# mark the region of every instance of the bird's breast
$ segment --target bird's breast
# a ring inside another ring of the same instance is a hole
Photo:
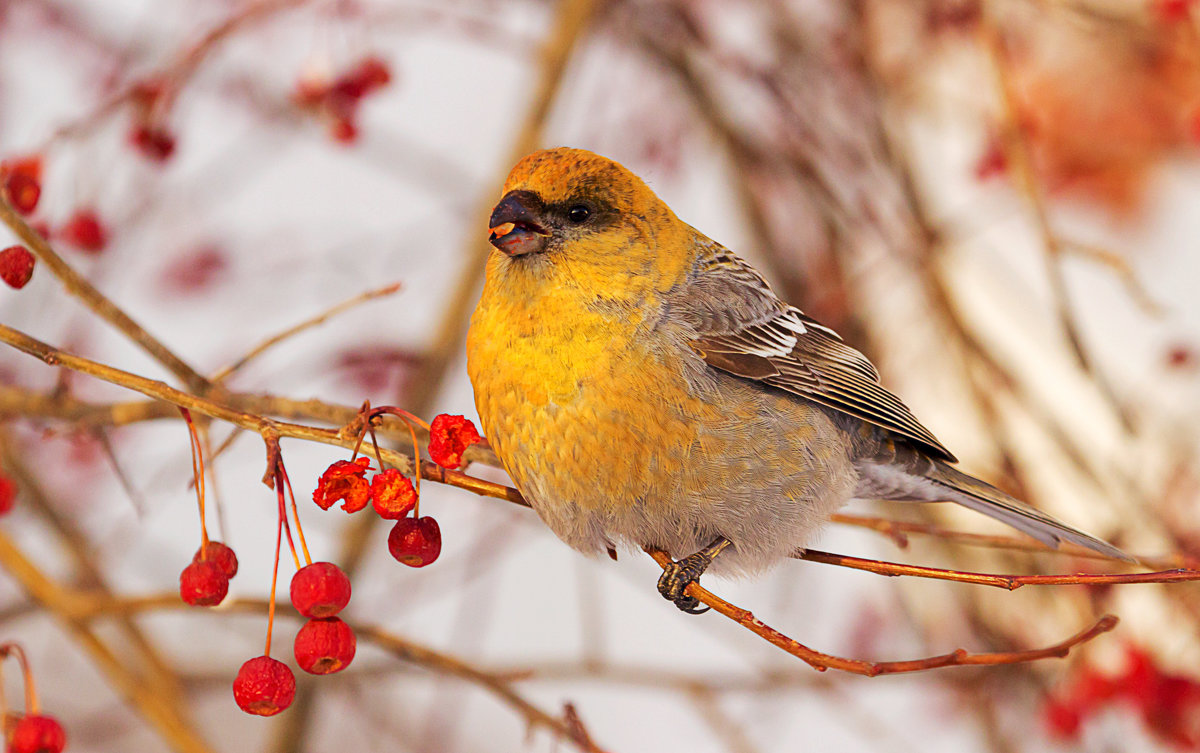
[[[513,296],[493,297],[486,291],[472,319],[467,345],[469,374],[474,388],[477,409],[486,434],[518,487],[537,505],[561,503],[587,507],[603,504],[645,504],[671,495],[663,486],[673,484],[696,439],[696,421],[683,419],[683,414],[706,407],[692,398],[685,378],[660,349],[648,342],[635,315],[615,319],[611,313],[542,297],[533,307]]]

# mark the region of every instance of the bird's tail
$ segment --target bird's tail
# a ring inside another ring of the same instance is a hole
[[[1133,562],[1133,558],[1111,544],[1075,529],[1008,495],[987,483],[962,472],[939,460],[932,460],[931,465],[922,475],[942,494],[940,498],[952,501],[1009,525],[1052,547],[1063,541],[1069,541],[1107,556]]]

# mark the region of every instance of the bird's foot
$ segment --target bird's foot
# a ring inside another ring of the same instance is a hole
[[[699,600],[685,593],[688,585],[695,583],[720,552],[729,545],[729,540],[719,537],[703,549],[686,557],[668,564],[658,582],[658,590],[663,597],[672,602],[681,610],[690,614],[702,614],[710,609],[706,606],[699,609]]]

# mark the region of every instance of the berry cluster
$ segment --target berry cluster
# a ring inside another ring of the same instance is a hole
[[[369,482],[365,476],[370,469],[370,460],[364,456],[348,461],[335,461],[323,473],[313,494],[313,502],[326,511],[340,501],[345,512],[353,513],[365,508],[369,502],[381,518],[397,521],[388,537],[389,552],[398,562],[413,567],[423,567],[436,560],[441,550],[441,529],[434,518],[419,516],[419,475],[416,486],[396,469],[387,469],[375,474]],[[466,448],[483,440],[471,421],[460,415],[439,414],[427,428],[430,438],[428,446],[431,458],[440,466],[451,469],[460,468]],[[416,418],[398,409],[382,408],[367,412],[366,430],[370,432],[370,420],[384,413],[398,415],[411,423]]]
[[[338,616],[351,599],[351,583],[345,572],[332,562],[312,562],[301,524],[298,509],[277,443],[268,445],[269,478],[276,493],[278,514],[274,571],[269,602],[266,643],[264,653],[243,663],[232,685],[236,705],[251,715],[270,716],[282,712],[293,702],[296,685],[294,673],[285,663],[270,656],[279,561],[285,535],[297,570],[290,583],[290,599],[297,612],[307,620],[294,637],[293,652],[298,667],[314,675],[332,674],[347,668],[355,656],[357,640],[353,629]],[[313,494],[314,503],[327,510],[339,502],[349,514],[365,509],[369,503],[381,518],[397,521],[388,538],[389,551],[399,561],[414,568],[428,565],[439,557],[441,546],[440,528],[433,518],[418,515],[420,475],[414,482],[395,469],[385,469],[366,479],[372,465],[366,456],[333,462],[323,473]],[[191,441],[194,479],[201,526],[201,546],[180,576],[180,595],[186,603],[198,606],[216,606],[227,596],[230,580],[238,572],[238,560],[231,547],[208,538],[205,507],[205,466],[199,435],[188,410],[181,408]],[[408,422],[414,448],[418,447],[414,423],[430,431],[429,454],[441,467],[458,468],[469,445],[483,441],[473,424],[462,416],[439,415],[429,426],[402,409],[364,406],[359,441],[369,432],[382,467],[382,455],[375,440],[373,422],[384,414],[399,416]],[[299,541],[299,551],[291,536],[293,520]],[[420,468],[419,455],[413,466]]]
[[[35,212],[41,196],[42,161],[38,155],[0,162],[0,193],[19,214],[30,215]],[[25,246],[15,245],[0,251],[0,277],[6,284],[15,289],[23,288],[31,279],[36,260]]]
[[[315,562],[298,569],[291,582],[290,597],[294,608],[303,616],[309,618],[297,633],[293,646],[294,657],[299,667],[310,674],[323,675],[335,673],[348,667],[356,654],[356,637],[351,627],[336,615],[348,604],[351,594],[350,580],[341,568],[330,562]],[[249,660],[243,664],[233,684],[234,700],[242,710],[255,715],[270,716],[285,710],[292,702],[295,690],[295,678],[290,668],[284,663],[265,654]]]
[[[214,541],[204,541],[193,557],[192,562],[180,573],[180,594],[183,601],[194,606],[216,606],[227,596],[230,581],[238,572],[238,561],[233,549],[220,542]]]
[[[0,160],[0,195],[20,214],[26,216],[31,228],[44,238],[49,238],[52,234],[49,224],[33,217],[38,208],[43,191],[43,160],[40,154]],[[80,207],[52,235],[86,254],[98,254],[106,248],[109,242],[109,230],[93,207]],[[15,289],[23,288],[32,277],[36,259],[26,246],[14,245],[0,251],[0,279]]]

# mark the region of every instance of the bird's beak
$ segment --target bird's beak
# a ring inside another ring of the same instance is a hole
[[[507,193],[493,210],[489,223],[490,229],[489,242],[499,250],[510,256],[517,256],[544,251],[551,233],[538,223],[541,200],[530,191],[517,190]]]

